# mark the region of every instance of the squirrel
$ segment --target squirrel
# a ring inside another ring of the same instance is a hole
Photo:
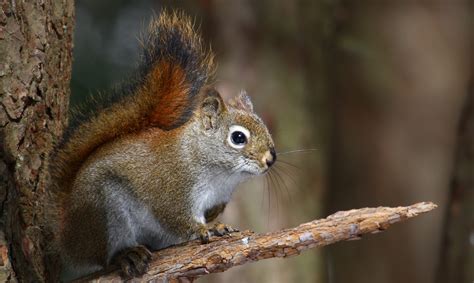
[[[276,160],[274,143],[264,122],[255,114],[249,97],[244,91],[226,103],[213,85],[215,66],[212,52],[205,48],[189,17],[180,12],[164,12],[152,19],[142,43],[143,51],[137,74],[130,86],[124,87],[111,98],[111,104],[103,107],[71,128],[57,148],[51,160],[54,207],[54,244],[60,259],[62,281],[69,281],[113,265],[119,266],[124,276],[129,279],[146,273],[153,251],[194,239],[207,243],[212,235],[219,236],[236,231],[229,226],[219,223],[210,225],[224,209],[237,185],[248,178],[265,173]]]

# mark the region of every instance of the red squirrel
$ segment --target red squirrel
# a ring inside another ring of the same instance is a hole
[[[222,224],[209,225],[224,209],[237,185],[248,178],[265,173],[276,160],[274,143],[265,124],[254,112],[251,100],[244,91],[226,104],[213,86],[215,67],[213,54],[204,47],[201,39],[194,29],[190,18],[180,13],[164,12],[152,19],[143,42],[143,54],[133,86],[122,88],[112,104],[97,111],[70,130],[58,147],[51,160],[54,207],[55,247],[60,256],[62,281],[68,281],[115,264],[121,267],[124,276],[128,278],[143,275],[147,270],[152,251],[196,238],[207,244],[210,235],[222,235],[234,231],[229,226]]]

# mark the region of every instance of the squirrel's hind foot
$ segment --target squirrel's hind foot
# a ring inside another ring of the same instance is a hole
[[[121,267],[122,273],[125,278],[130,278],[137,277],[141,276],[147,272],[150,262],[152,258],[152,254],[145,246],[139,245],[139,246],[128,248],[123,251],[118,255],[116,257],[115,262]]]

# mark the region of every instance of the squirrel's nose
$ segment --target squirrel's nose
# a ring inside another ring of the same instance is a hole
[[[276,159],[276,153],[274,148],[272,147],[265,155],[265,161],[268,167],[270,167],[275,163]]]

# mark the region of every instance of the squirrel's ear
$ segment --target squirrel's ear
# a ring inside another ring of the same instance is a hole
[[[245,90],[241,90],[241,91],[238,96],[233,98],[230,100],[229,101],[229,105],[235,108],[243,110],[249,112],[253,112],[253,105],[250,98],[247,94]]]
[[[218,119],[221,114],[225,109],[225,105],[223,100],[220,95],[215,89],[210,89],[212,90],[207,91],[204,98],[200,108],[204,125],[206,129],[216,128],[217,123]]]

